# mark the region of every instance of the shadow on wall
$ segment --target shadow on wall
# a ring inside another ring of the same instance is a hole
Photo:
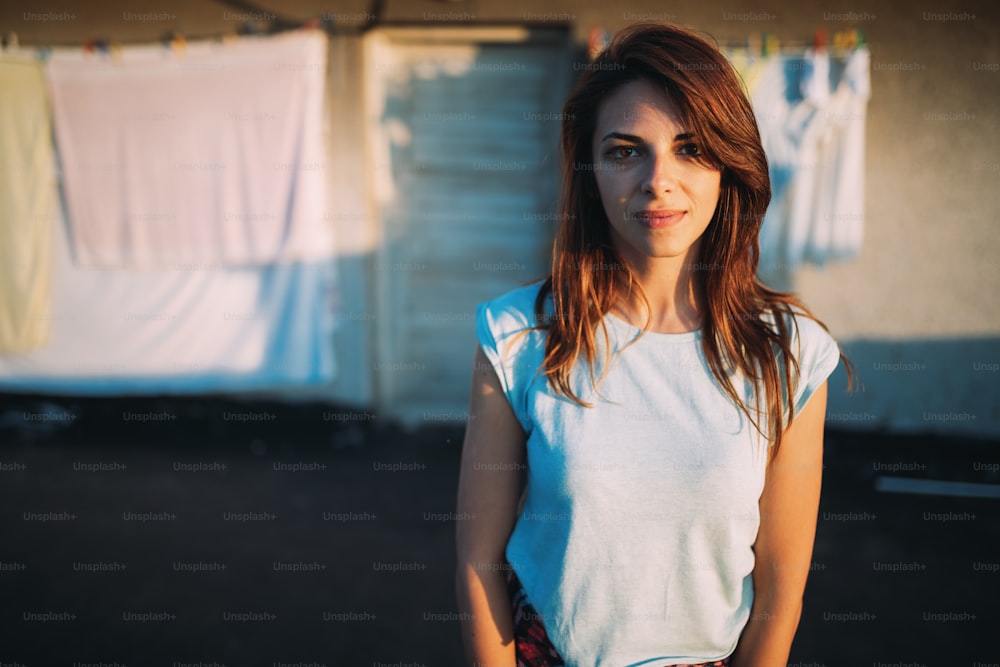
[[[842,363],[830,380],[827,419],[829,427],[862,430],[884,429],[898,432],[958,434],[966,436],[996,438],[1000,433],[1000,337],[926,340],[859,340],[842,342],[842,350],[858,370],[858,391],[848,396],[843,390],[846,386],[846,373]]]

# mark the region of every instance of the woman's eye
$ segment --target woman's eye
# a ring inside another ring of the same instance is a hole
[[[700,155],[700,151],[697,145],[693,143],[687,143],[682,145],[679,151],[680,154],[685,155],[692,156],[696,156]]]
[[[618,146],[613,148],[609,151],[609,155],[614,158],[627,158],[636,156],[637,152],[635,148],[631,146]]]

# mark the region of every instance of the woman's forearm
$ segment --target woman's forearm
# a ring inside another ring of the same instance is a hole
[[[460,624],[468,667],[515,667],[516,661],[513,634],[513,616],[502,564],[486,566],[469,563],[459,567],[456,578],[457,601],[460,613]]]
[[[731,667],[785,667],[799,622],[802,609],[802,600],[800,598],[780,601],[768,601],[761,599],[755,599],[749,620],[745,627],[731,661]]]

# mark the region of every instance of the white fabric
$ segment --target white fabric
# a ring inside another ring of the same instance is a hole
[[[331,335],[334,329],[335,275],[331,261],[226,269],[133,269],[97,270],[78,267],[71,261],[63,221],[56,219],[50,320],[52,332],[48,346],[20,355],[0,356],[0,390],[92,394],[226,391],[286,388],[333,381],[335,368]]]
[[[864,212],[864,152],[866,107],[870,92],[869,51],[860,46],[845,58],[832,58],[827,51],[808,52],[804,55],[779,54],[768,60],[750,95],[768,158],[773,196],[760,233],[761,253],[759,275],[765,282],[787,288],[792,271],[806,261],[817,265],[850,259],[860,252],[863,236]]]
[[[47,68],[74,255],[80,265],[97,267],[142,266],[170,267],[195,263],[223,266],[323,259],[333,255],[332,229],[325,217],[325,166],[322,114],[328,39],[322,31],[299,31],[266,38],[242,38],[230,43],[193,43],[176,53],[160,45],[124,47],[118,57],[59,48],[49,56]]]
[[[706,363],[699,331],[679,334],[647,333],[629,346],[640,330],[613,316],[606,316],[613,353],[621,352],[596,393],[591,387],[586,369],[578,363],[570,379],[574,392],[594,406],[587,409],[554,392],[539,371],[544,356],[545,332],[527,330],[536,323],[533,307],[540,283],[512,291],[477,307],[477,337],[494,368],[513,411],[527,434],[527,486],[524,504],[506,548],[506,555],[543,623],[552,642],[568,666],[611,667],[634,665],[649,667],[720,660],[733,652],[752,607],[754,555],[765,466],[763,443],[747,419],[722,390]],[[796,316],[792,343],[802,374],[792,396],[799,411],[840,362],[838,344],[813,320]],[[751,382],[736,376],[734,384],[743,399],[753,405]]]
[[[46,345],[50,335],[49,301],[52,252],[52,214],[57,198],[54,156],[51,143],[51,126],[43,66],[33,57],[19,51],[0,53],[0,195],[0,354],[25,352]]]
[[[864,163],[867,103],[870,96],[870,56],[867,49],[855,49],[845,64],[840,80],[825,109],[825,129],[820,153],[824,169],[822,173],[825,180],[818,187],[817,208],[826,215],[819,221],[804,251],[805,260],[822,266],[827,261],[841,261],[853,258],[859,253],[862,245],[864,226],[865,176]]]

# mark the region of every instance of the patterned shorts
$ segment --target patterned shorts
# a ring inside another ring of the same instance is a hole
[[[516,652],[517,667],[562,667],[565,663],[550,641],[538,614],[529,602],[520,581],[512,568],[507,568],[507,586],[511,600],[514,617],[513,621]],[[723,660],[695,665],[677,665],[673,667],[729,667],[731,658],[727,657]]]

